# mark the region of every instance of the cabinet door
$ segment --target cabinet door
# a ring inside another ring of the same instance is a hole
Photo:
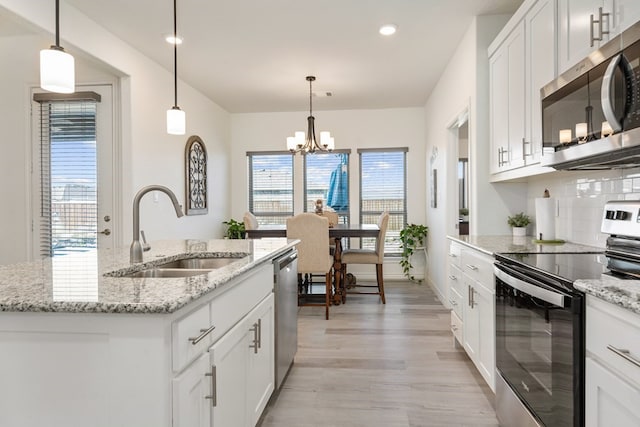
[[[508,125],[509,121],[508,108],[509,101],[508,84],[509,61],[508,54],[508,49],[503,45],[493,53],[490,59],[490,127],[491,165],[490,169],[491,173],[496,173],[505,169],[508,162],[508,140],[509,136]]]
[[[247,369],[250,340],[249,325],[245,318],[221,338],[209,349],[211,364],[215,367],[214,390],[213,427],[219,427],[233,426],[244,427],[250,425],[247,415]]]
[[[604,0],[604,10],[607,12],[611,12],[610,27],[611,36],[618,34],[628,28],[640,19],[640,1],[636,0]]]
[[[558,0],[559,24],[559,73],[563,72],[584,58],[592,51],[599,47],[599,43],[595,42],[591,47],[591,31],[590,18],[593,14],[595,20],[599,19],[598,8],[603,6],[603,0]],[[598,24],[594,24],[594,35],[598,36]],[[608,24],[605,18],[604,27],[606,29]],[[605,35],[604,42],[608,41],[609,37]],[[608,12],[606,9],[602,12]]]
[[[607,369],[591,358],[586,357],[586,387],[585,391],[586,427],[607,427],[611,426],[622,427],[636,427],[640,425],[640,390],[634,387]]]
[[[248,397],[248,415],[251,426],[255,426],[268,402],[273,392],[275,379],[274,372],[275,363],[274,342],[274,298],[272,294],[263,301],[249,316],[251,325],[249,337],[251,341],[248,358],[248,385],[247,389]]]
[[[479,351],[476,365],[479,371],[494,393],[495,391],[495,308],[494,293],[490,291],[483,286],[478,285],[473,288],[472,298],[479,321]]]
[[[542,126],[540,89],[554,79],[556,70],[555,60],[556,56],[555,32],[555,0],[541,0],[527,13],[526,20],[527,35],[526,40],[527,45],[525,53],[527,59],[526,82],[527,93],[526,102],[526,141],[524,149],[524,154],[527,165],[539,163],[541,159],[542,148]]]
[[[524,22],[521,22],[513,31],[506,41],[508,49],[508,148],[509,153],[507,170],[523,166],[525,162],[524,153],[525,131],[525,101],[526,97],[525,84],[525,45]]]
[[[463,324],[463,345],[465,350],[472,361],[477,365],[477,361],[479,356],[480,340],[480,313],[476,305],[472,303],[474,289],[475,283],[465,275],[465,284],[464,307],[463,311],[464,315]]]
[[[173,380],[173,427],[211,427],[212,391],[212,377],[206,375],[211,373],[211,369],[209,355],[205,353],[197,359],[181,374]]]

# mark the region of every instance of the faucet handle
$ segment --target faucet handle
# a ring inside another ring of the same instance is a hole
[[[142,245],[143,251],[149,251],[151,248],[150,244],[148,244],[146,238],[145,233],[142,229],[140,232],[142,239]]]

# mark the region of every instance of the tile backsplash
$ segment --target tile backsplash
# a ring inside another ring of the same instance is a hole
[[[548,189],[552,197],[556,199],[556,216],[555,221],[556,237],[572,242],[605,248],[607,235],[600,232],[604,204],[611,200],[640,200],[640,168],[605,171],[559,171],[529,179],[528,187],[527,212],[535,219],[535,197],[542,197],[544,190]],[[529,232],[535,233],[535,224]]]

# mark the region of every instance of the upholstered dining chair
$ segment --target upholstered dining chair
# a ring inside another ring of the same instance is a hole
[[[247,211],[244,215],[243,220],[245,230],[254,230],[260,227],[259,226],[256,216],[251,213],[252,212]]]
[[[325,300],[324,304],[309,302],[300,305],[319,306],[325,306],[325,316],[328,321],[329,317],[329,311],[331,295],[333,258],[329,252],[329,230],[327,218],[313,213],[303,213],[287,219],[286,224],[286,230],[287,238],[293,238],[298,239],[302,242],[297,246],[298,256],[298,267],[299,281],[303,275],[321,274],[325,275]]]
[[[354,285],[355,288],[377,288],[377,292],[351,290],[347,291],[346,285],[343,289],[343,300],[346,300],[346,293],[370,294],[379,295],[383,304],[386,304],[384,289],[383,271],[384,249],[385,237],[388,225],[389,217],[388,212],[383,212],[380,216],[377,223],[379,230],[376,240],[375,249],[345,249],[342,253],[342,277],[345,278],[347,271],[347,265],[352,264],[376,264],[376,275],[377,285]]]

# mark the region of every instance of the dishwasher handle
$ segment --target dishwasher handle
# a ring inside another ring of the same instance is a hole
[[[282,270],[297,259],[298,257],[297,251],[292,251],[291,253],[287,253],[287,254],[281,257],[276,260],[276,263],[278,270]]]

